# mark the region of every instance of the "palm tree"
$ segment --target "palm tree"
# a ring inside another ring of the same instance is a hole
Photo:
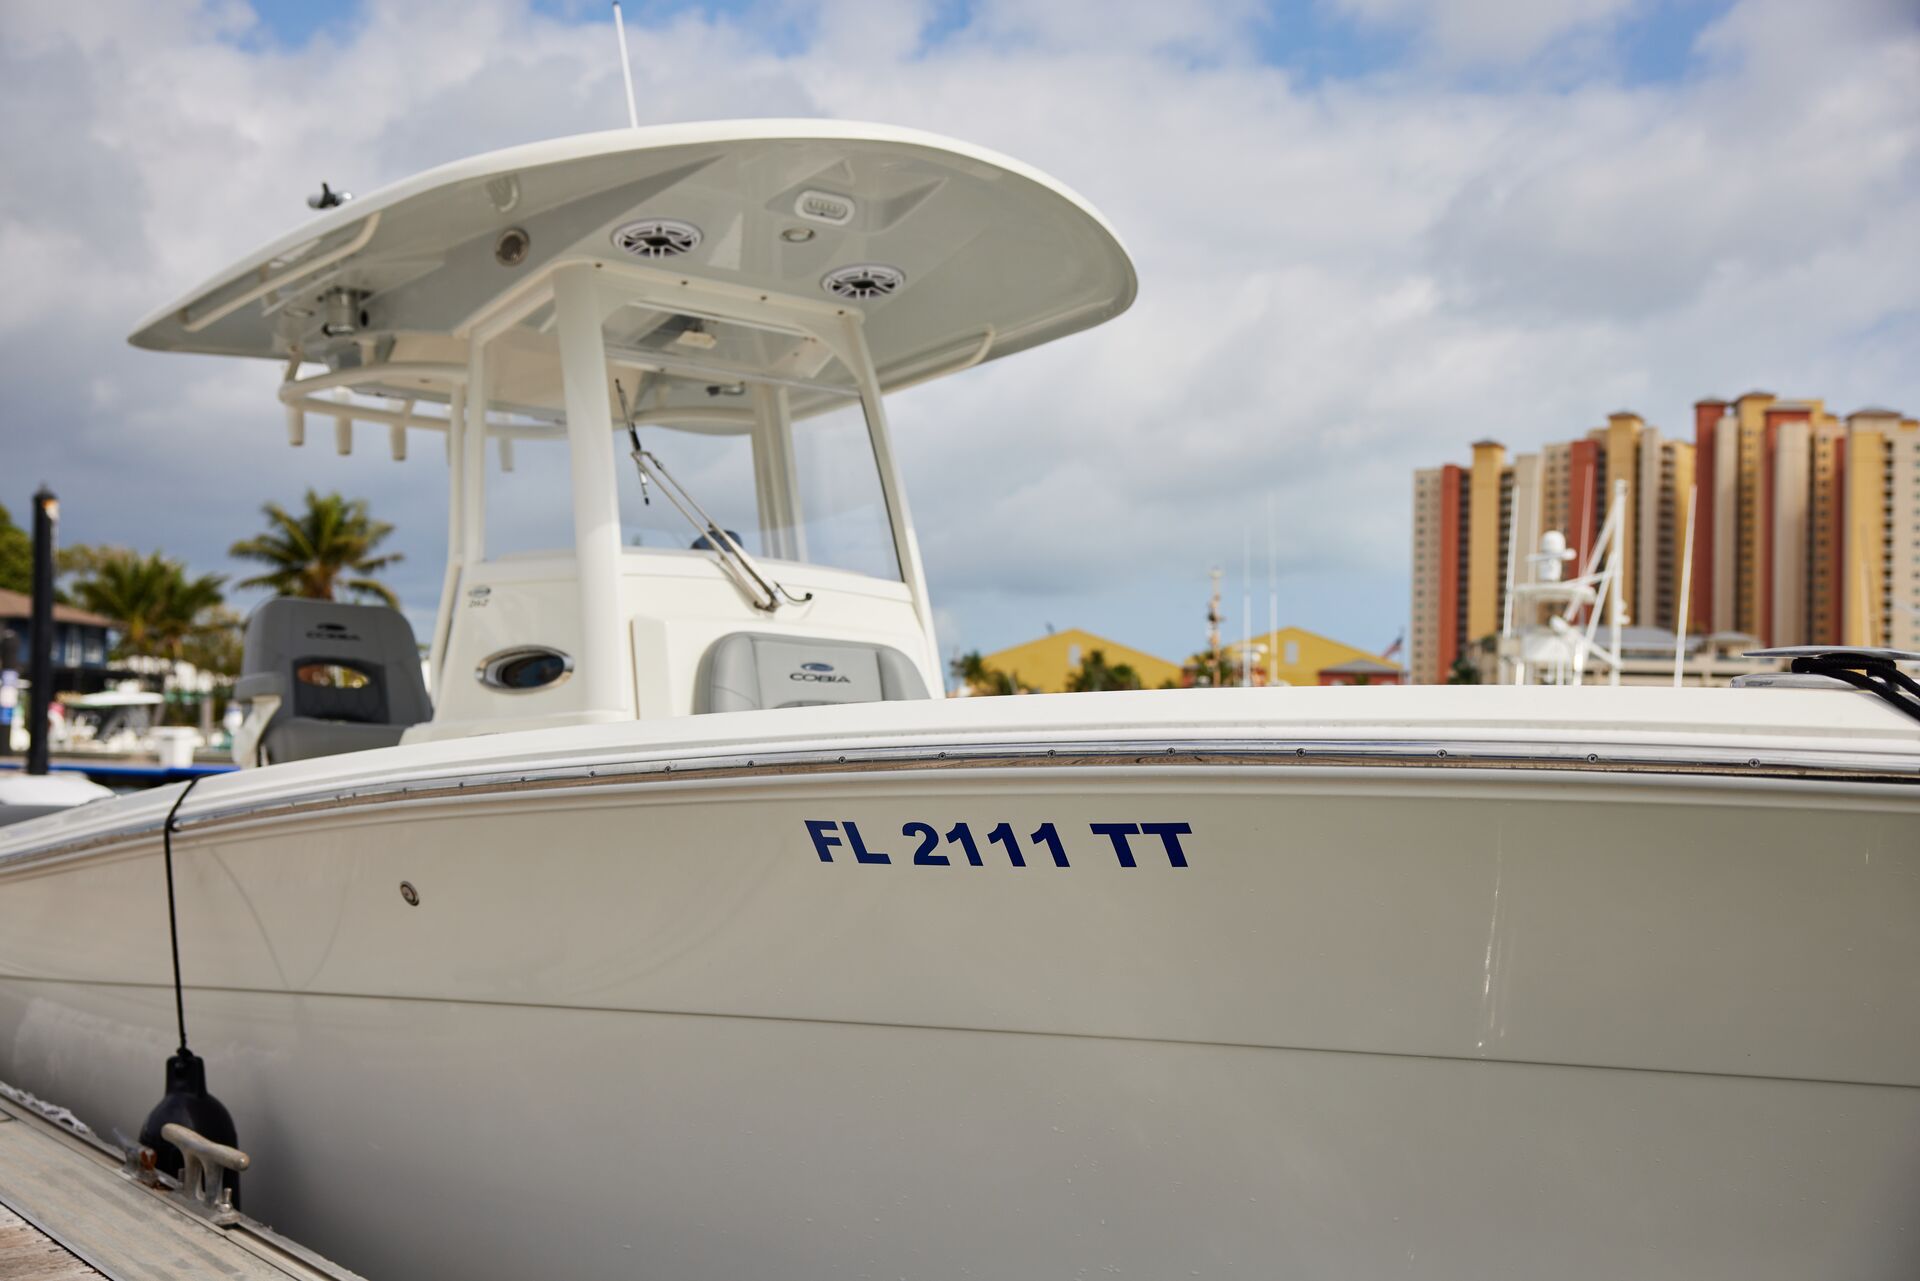
[[[1183,674],[1192,686],[1213,687],[1224,687],[1238,684],[1232,665],[1224,651],[1211,650],[1193,654],[1183,668]]]
[[[310,488],[305,495],[305,510],[297,517],[271,501],[262,507],[270,527],[268,533],[235,543],[228,553],[237,558],[263,562],[271,567],[267,573],[241,581],[240,587],[267,587],[282,596],[335,600],[337,591],[349,597],[373,597],[396,609],[400,606],[396,593],[371,576],[403,559],[399,553],[376,556],[373,551],[393,532],[393,525],[370,518],[365,500],[347,500],[337,493],[320,494]]]
[[[971,695],[1010,695],[1034,692],[1019,681],[1017,675],[986,666],[980,653],[976,649],[951,661],[950,666],[953,675],[964,684]]]
[[[240,614],[224,606],[217,606],[201,616],[199,629],[184,645],[180,656],[199,670],[223,678],[234,678],[240,674],[244,657],[244,620]]]
[[[210,626],[208,620],[222,604],[223,575],[187,576],[185,565],[158,552],[148,555],[121,548],[75,547],[61,557],[64,571],[81,574],[70,590],[71,599],[82,607],[117,621],[121,635],[114,654],[119,657],[138,656],[181,660],[188,646]]]
[[[14,524],[10,514],[4,505],[0,505],[0,589],[16,591],[30,595],[32,588],[32,539],[27,532]]]
[[[970,690],[984,683],[987,669],[982,656],[977,649],[961,655],[950,661],[951,675]]]
[[[1135,669],[1126,664],[1109,664],[1102,650],[1096,649],[1089,652],[1078,669],[1069,676],[1066,688],[1071,692],[1090,692],[1106,690],[1136,690],[1142,688],[1142,682]]]

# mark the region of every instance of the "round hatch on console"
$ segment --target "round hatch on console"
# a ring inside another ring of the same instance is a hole
[[[542,646],[517,646],[497,653],[482,661],[476,672],[477,679],[488,687],[510,693],[525,693],[553,687],[564,682],[574,669],[570,656],[558,650]]]

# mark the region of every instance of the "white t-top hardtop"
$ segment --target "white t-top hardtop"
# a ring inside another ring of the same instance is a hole
[[[679,274],[860,310],[883,386],[984,349],[989,360],[1090,327],[1125,311],[1136,294],[1135,269],[1113,230],[1090,204],[1042,172],[979,147],[910,129],[830,120],[747,120],[628,129],[563,138],[501,150],[441,166],[330,210],[231,266],[142,322],[129,340],[142,348],[284,359],[324,347],[325,294],[342,288],[364,297],[366,334],[452,335],[488,304],[555,261],[637,262]],[[827,283],[840,270],[874,265],[899,273],[891,292],[849,297]],[[656,220],[697,230],[669,234],[654,257],[614,242],[619,232]],[[523,255],[500,254],[502,236],[515,228],[526,234]],[[287,283],[220,314],[223,307],[283,276]]]

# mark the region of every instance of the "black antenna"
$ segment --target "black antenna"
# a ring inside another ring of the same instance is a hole
[[[623,385],[616,379],[614,384],[622,415],[622,420],[627,429],[632,449],[638,451],[641,447],[634,421],[633,412],[630,408]]]
[[[309,208],[320,210],[335,208],[353,199],[352,193],[344,191],[335,191],[324,179],[319,194],[308,196],[306,202]]]
[[[623,421],[628,431],[631,447],[631,455],[636,464],[642,493],[643,505],[650,505],[650,495],[646,467],[642,457],[643,451],[634,421],[634,414],[638,406],[638,400],[634,404],[634,408],[630,410],[625,391],[620,381],[616,379],[614,385],[619,402]]]
[[[180,1052],[187,1053],[188,1043],[184,1020],[184,1007],[174,875],[173,852],[173,835],[179,810],[199,779],[195,776],[189,779],[169,810],[163,826],[163,845],[175,1000]]]
[[[149,1113],[140,1131],[139,1144],[153,1151],[155,1167],[176,1178],[183,1176],[184,1158],[176,1146],[164,1138],[164,1125],[177,1122],[211,1141],[233,1147],[238,1145],[237,1132],[228,1109],[207,1091],[205,1063],[188,1049],[184,1017],[184,1004],[173,861],[173,839],[179,810],[199,779],[190,778],[168,811],[162,833],[179,1049],[167,1061],[165,1095]],[[236,1209],[239,1204],[239,1172],[228,1168],[222,1175],[223,1185],[232,1190]]]

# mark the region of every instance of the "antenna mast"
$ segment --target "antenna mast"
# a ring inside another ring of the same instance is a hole
[[[1274,529],[1274,509],[1273,496],[1270,491],[1267,496],[1267,556],[1269,608],[1268,612],[1269,632],[1267,640],[1265,672],[1262,684],[1274,685],[1279,659],[1277,644],[1277,576]]]
[[[1251,568],[1251,543],[1250,528],[1243,525],[1242,613],[1243,617],[1243,630],[1241,660],[1241,685],[1244,689],[1252,686],[1252,661]]]
[[[1221,640],[1220,624],[1222,620],[1220,594],[1221,570],[1217,567],[1209,570],[1211,593],[1207,617],[1208,627],[1208,655],[1210,671],[1207,683],[1211,685],[1218,681],[1222,673]]]
[[[627,109],[630,127],[637,129],[639,125],[637,114],[637,108],[620,0],[613,0],[612,6],[624,83]]]

